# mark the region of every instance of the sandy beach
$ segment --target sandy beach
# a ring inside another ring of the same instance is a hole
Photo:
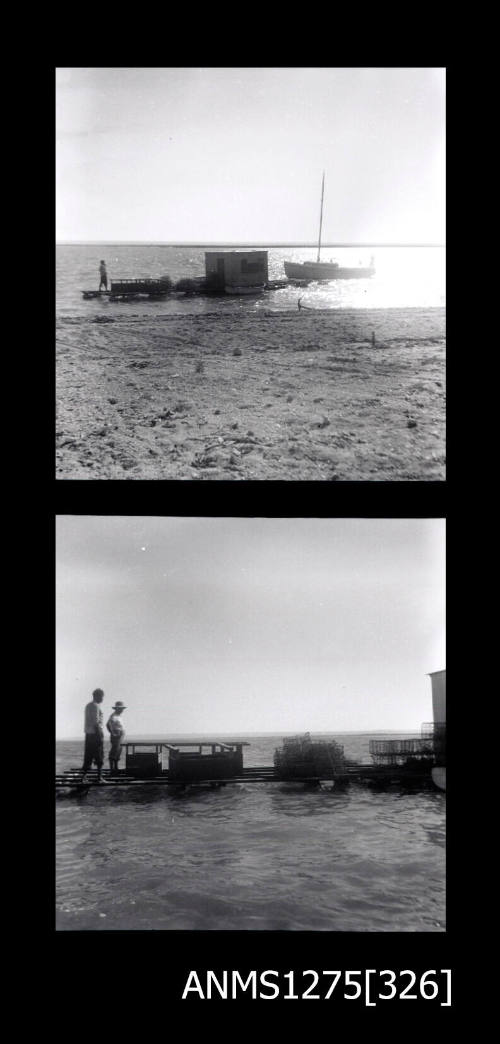
[[[57,479],[309,480],[445,480],[445,309],[441,308],[267,312],[260,312],[144,316],[139,314],[61,316],[57,321]]]

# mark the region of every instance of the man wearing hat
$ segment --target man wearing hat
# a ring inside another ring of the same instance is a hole
[[[118,772],[118,764],[121,754],[121,746],[125,737],[125,731],[122,723],[120,719],[121,714],[126,707],[121,701],[117,701],[113,707],[113,712],[107,721],[106,726],[110,734],[111,744],[109,755],[110,773]]]
[[[82,770],[84,778],[95,760],[97,767],[97,780],[99,784],[104,782],[101,776],[104,757],[103,715],[100,705],[105,697],[102,689],[98,688],[93,691],[92,700],[85,706],[84,728],[85,738],[84,761]]]

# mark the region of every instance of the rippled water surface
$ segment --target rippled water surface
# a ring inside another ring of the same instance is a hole
[[[383,791],[354,786],[343,793],[304,790],[300,784],[237,784],[214,790],[200,788],[92,789],[85,798],[60,798],[56,802],[57,867],[57,930],[140,929],[378,931],[437,932],[445,930],[445,795],[433,789],[415,792]],[[274,748],[282,742],[279,736],[249,737],[245,765],[272,764]],[[57,771],[81,764],[83,744],[76,742],[57,742]],[[338,736],[347,756],[368,762],[368,734]]]
[[[374,254],[376,271],[372,278],[331,281],[327,283],[313,283],[300,290],[293,284],[258,297],[187,297],[175,294],[158,301],[145,299],[113,302],[105,298],[84,300],[81,294],[82,289],[98,289],[99,279],[98,270],[100,258],[105,259],[110,280],[133,278],[156,278],[167,275],[175,282],[184,277],[192,278],[205,275],[205,250],[216,248],[163,246],[158,244],[129,245],[123,244],[79,245],[58,245],[56,253],[56,306],[59,315],[95,315],[96,309],[105,315],[146,314],[183,314],[205,312],[237,313],[246,311],[297,309],[297,299],[300,294],[304,307],[335,308],[443,307],[445,303],[445,250],[439,247],[324,248],[321,257],[326,261],[333,259],[346,266],[367,265]],[[254,249],[267,249],[270,280],[285,280],[284,261],[316,260],[316,248],[290,247],[258,247]]]

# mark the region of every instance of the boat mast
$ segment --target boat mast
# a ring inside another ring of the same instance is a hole
[[[322,183],[321,204],[320,215],[319,238],[318,243],[318,247],[317,262],[321,261],[320,260],[321,239],[323,208],[324,186],[324,182],[325,174],[323,171]]]

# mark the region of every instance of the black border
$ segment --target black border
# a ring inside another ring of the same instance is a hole
[[[351,517],[358,516],[389,517],[444,517],[446,513],[447,488],[444,482],[371,482],[263,481],[193,481],[75,480],[56,482],[55,500],[58,514],[118,514],[254,516]]]
[[[38,825],[43,835],[40,852],[48,841],[48,901],[41,919],[41,935],[52,940],[57,962],[58,996],[67,999],[68,1019],[85,1007],[85,993],[96,985],[96,1013],[107,1010],[106,985],[116,984],[120,992],[119,1033],[135,1020],[133,1001],[139,1002],[147,1033],[147,1020],[161,1016],[165,1033],[171,1034],[170,1015],[181,1013],[185,1033],[201,1018],[205,1032],[241,1013],[245,1001],[230,1001],[215,1008],[200,1001],[180,1002],[189,968],[237,969],[346,968],[452,968],[455,977],[461,936],[458,920],[457,891],[447,874],[448,927],[446,933],[212,932],[54,932],[54,832],[47,833],[42,821]],[[55,556],[54,517],[60,514],[95,514],[299,517],[448,517],[450,471],[447,482],[378,483],[262,482],[58,481],[54,480],[52,419],[42,413],[42,428],[47,424],[47,458],[44,466],[46,546],[52,548],[48,560],[49,588],[52,592]],[[300,38],[301,54],[288,50],[284,61],[277,61],[271,36],[245,62],[237,52],[231,60],[216,47],[208,55],[198,36],[185,55],[158,53],[151,62],[122,50],[118,62],[109,62],[109,42],[95,39],[95,28],[78,30],[79,45],[70,54],[66,45],[48,71],[48,91],[52,95],[54,66],[89,65],[177,65],[396,66],[449,67],[437,34],[432,57],[428,41],[421,45],[412,26],[413,57],[394,49],[398,60],[385,60],[377,45],[360,41],[350,28],[351,60],[339,56],[320,39],[317,22],[311,27],[309,52],[303,38],[304,20],[291,10],[287,14]],[[342,1007],[317,1004],[304,1009],[309,1035],[316,1032],[320,1019],[326,1032],[334,1034],[340,1018],[355,1023],[366,1016],[384,1026],[395,1021],[407,1026],[417,1022],[417,1008],[403,1003],[381,1004],[371,1010],[347,1001]],[[271,1029],[278,1015],[279,1029],[288,1021],[300,1027],[305,1004],[259,1002],[246,1003],[244,1029],[258,1010],[259,1022]],[[449,793],[447,841],[448,866],[457,867],[457,817],[452,788]],[[48,730],[49,766],[47,792],[48,822],[54,824],[52,777],[55,728],[49,719]],[[453,1009],[421,1004],[426,1025],[434,1027],[441,1011],[446,1018],[454,1008],[458,987],[454,981]],[[48,398],[55,397],[55,372],[44,359],[40,370],[41,388],[48,381]],[[48,612],[49,675],[55,675],[52,617]],[[330,23],[330,38],[338,36],[341,27],[336,15]],[[252,27],[248,27],[245,46],[250,56]],[[263,19],[268,33],[267,15],[259,11],[261,36]],[[125,945],[116,945],[115,935],[125,936]],[[454,732],[453,705],[448,726]],[[88,49],[85,33],[94,38]],[[151,40],[145,47],[151,59]],[[421,30],[428,36],[428,23]],[[100,46],[102,59],[95,58]],[[45,130],[37,129],[40,140]]]

